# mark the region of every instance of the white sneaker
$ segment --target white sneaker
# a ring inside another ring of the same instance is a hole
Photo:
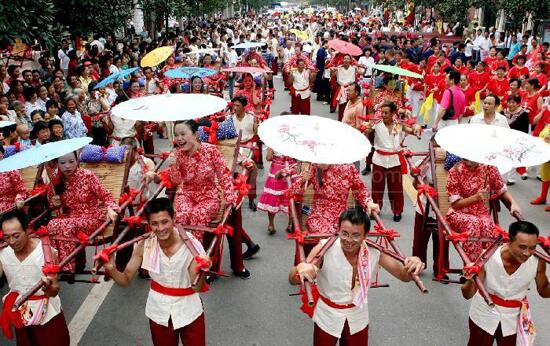
[[[521,179],[523,180],[527,180],[529,177],[527,173],[525,173],[521,175]]]

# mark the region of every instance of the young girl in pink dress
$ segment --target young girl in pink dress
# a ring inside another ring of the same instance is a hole
[[[268,230],[269,234],[273,235],[276,231],[274,224],[274,215],[280,212],[288,213],[289,201],[285,194],[288,187],[285,178],[277,179],[276,175],[280,171],[285,168],[287,161],[290,167],[295,164],[296,160],[275,152],[270,148],[267,149],[266,160],[271,162],[270,170],[257,206],[261,210],[267,212],[269,221]],[[289,216],[287,231],[292,231],[292,218]],[[291,178],[293,182],[296,176],[296,175],[292,173]]]

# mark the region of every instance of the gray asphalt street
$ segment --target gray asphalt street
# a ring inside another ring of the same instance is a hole
[[[236,346],[241,345],[275,346],[290,345],[311,345],[313,324],[299,309],[300,298],[288,295],[298,290],[287,283],[287,275],[293,260],[294,244],[285,238],[286,215],[276,216],[277,233],[271,237],[267,232],[267,214],[243,209],[243,220],[245,228],[262,249],[257,256],[245,263],[253,275],[246,281],[236,277],[222,278],[216,281],[209,292],[202,295],[206,316],[208,345]],[[422,278],[430,292],[422,296],[414,284],[399,282],[382,272],[379,280],[391,287],[371,289],[369,294],[370,320],[370,344],[377,346],[465,345],[468,335],[468,316],[469,302],[463,299],[458,284],[445,285],[432,281],[431,261]],[[62,303],[74,343],[81,345],[151,345],[148,322],[144,312],[149,282],[137,277],[128,288],[121,288],[111,283],[63,285],[61,293]],[[517,182],[510,190],[523,209],[527,219],[536,223],[547,236],[550,231],[550,214],[543,211],[543,206],[530,206],[529,201],[538,195],[540,187],[533,169],[530,179]],[[533,286],[529,294],[534,319],[538,330],[537,345],[550,345],[550,301],[545,301],[538,296]],[[383,214],[383,220],[401,234],[398,242],[405,253],[411,254],[414,216],[413,202],[407,199],[402,221],[398,223],[392,222],[390,213]],[[272,106],[272,117],[290,109],[290,97],[283,89],[280,78],[275,78],[276,96]],[[337,115],[328,113],[328,106],[312,100],[312,114],[333,118]],[[414,150],[426,149],[426,140],[408,139],[406,143]],[[268,163],[258,177],[258,188],[262,188],[269,169]],[[507,226],[512,219],[504,210],[501,214],[502,225]],[[222,269],[230,273],[229,259],[226,255]],[[452,249],[452,261],[457,267],[460,262]],[[13,345],[4,338],[0,338],[0,345]],[[157,140],[157,145],[166,147],[166,140]],[[363,178],[370,186],[370,175]],[[0,293],[7,292],[5,286]]]

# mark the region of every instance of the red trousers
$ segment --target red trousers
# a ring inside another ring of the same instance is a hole
[[[434,275],[438,276],[439,246],[439,235],[437,226],[433,226],[436,221],[429,216],[425,223],[424,220],[423,215],[416,211],[415,216],[413,242],[412,255],[420,258],[427,266],[427,250],[429,241],[431,235],[433,244],[433,267]],[[442,255],[445,256],[444,260],[448,269],[449,263],[448,254],[448,250]],[[448,249],[448,242],[446,246]]]
[[[310,103],[311,97],[309,97],[305,99],[303,99],[299,96],[295,95],[291,95],[291,110],[292,114],[297,114],[310,115],[310,111],[311,107]]]
[[[340,339],[340,346],[350,345],[351,346],[368,346],[368,325],[362,330],[352,335],[351,336],[348,323],[346,320]],[[314,329],[313,344],[315,346],[335,346],[339,339],[325,332],[315,323]]]
[[[372,195],[373,201],[379,205],[382,211],[385,184],[387,180],[389,198],[391,203],[391,207],[394,215],[402,214],[404,205],[404,201],[402,179],[402,175],[400,166],[397,166],[389,168],[385,168],[372,163]]]
[[[238,209],[233,211],[228,219],[227,224],[233,227],[233,236],[227,236],[229,245],[231,268],[233,271],[239,273],[244,269],[244,265],[242,257],[242,242],[243,238],[250,241],[250,237],[246,233],[242,227],[242,219],[241,208]],[[219,244],[214,248],[211,256],[213,261],[212,270],[214,272],[219,272],[221,269],[221,262],[219,257],[221,244]],[[209,232],[205,232],[203,242],[205,249],[208,248],[209,244],[214,240],[214,234]]]
[[[172,321],[170,318],[168,327],[160,325],[149,319],[152,339],[155,346],[177,346],[180,338],[184,346],[202,346],[206,345],[205,338],[205,323],[204,312],[197,319],[187,326],[174,330],[173,328]]]
[[[503,338],[502,331],[500,323],[496,330],[494,336],[488,333],[478,326],[469,318],[469,325],[470,335],[469,340],[467,346],[492,346],[496,340],[497,346],[516,346],[516,334],[510,335]]]
[[[20,329],[15,328],[16,342],[17,346],[70,346],[70,338],[68,328],[62,311],[44,325],[32,326],[24,327]]]

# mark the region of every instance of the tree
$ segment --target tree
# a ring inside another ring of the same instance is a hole
[[[92,33],[99,33],[108,34],[116,32],[117,30],[126,26],[126,22],[132,17],[133,1],[123,0],[111,0],[107,1],[87,0],[54,0],[56,6],[59,10],[57,13],[57,21],[67,28],[70,33],[74,35],[83,36]]]
[[[47,45],[53,45],[59,40],[60,28],[56,23],[55,16],[57,9],[53,0],[11,0],[0,2],[0,44],[3,45],[12,43],[18,38],[27,43],[32,43],[36,40]]]
[[[521,27],[523,20],[527,17],[530,12],[536,15],[534,16],[548,14],[550,10],[550,0],[502,0],[500,4],[500,9],[502,9],[513,24],[513,29],[517,29]]]

